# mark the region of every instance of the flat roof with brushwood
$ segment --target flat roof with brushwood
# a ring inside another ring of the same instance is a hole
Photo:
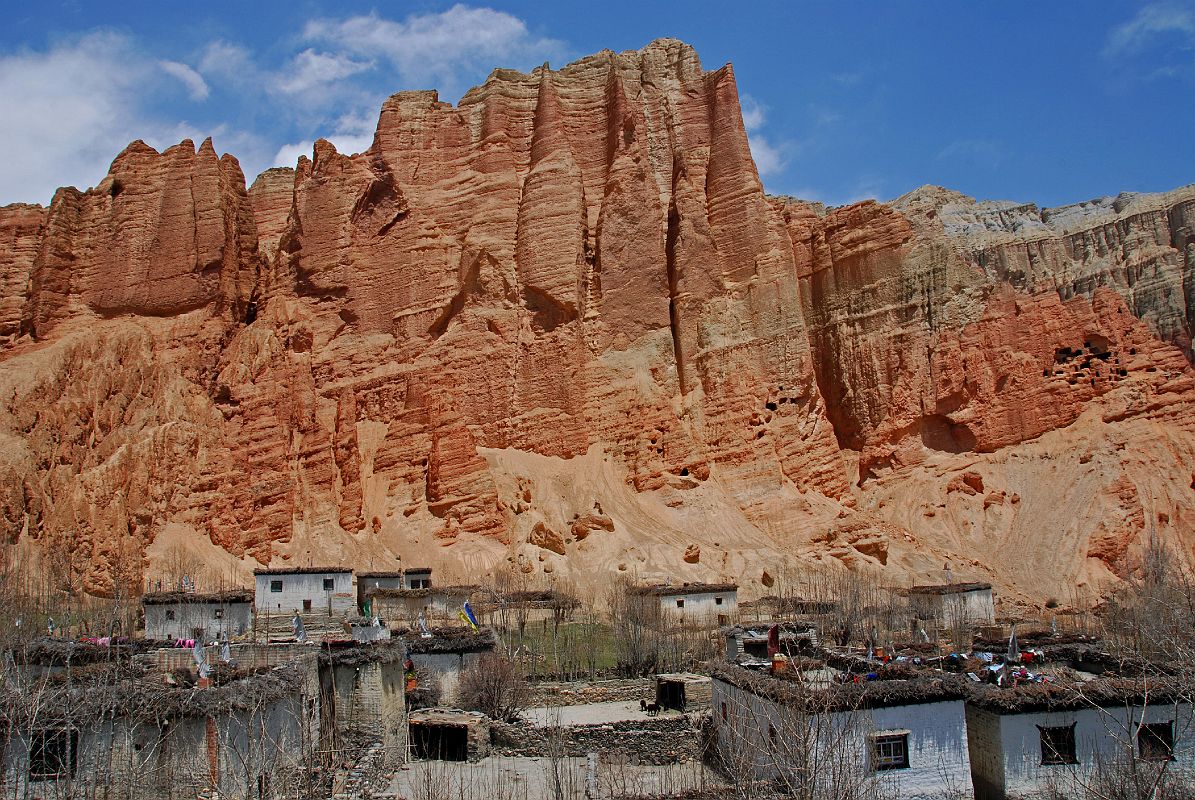
[[[813,663],[809,669],[792,670],[776,675],[721,662],[711,670],[712,678],[769,700],[813,712],[827,712],[928,703],[965,699],[967,695],[966,680],[960,675],[915,667],[905,664],[891,664],[873,668],[870,679],[855,681],[851,674],[824,664],[820,669]],[[806,682],[806,678],[815,675],[823,679]]]
[[[665,596],[712,593],[737,592],[737,584],[731,583],[684,583],[679,585],[661,584],[631,587],[630,593],[642,596]]]
[[[567,609],[578,608],[581,604],[578,599],[562,592],[551,589],[537,590],[516,591],[504,593],[496,593],[491,597],[478,601],[476,606],[480,609],[491,610],[505,606],[510,606],[533,609],[538,608],[556,608]]]
[[[966,593],[976,591],[992,590],[991,584],[983,582],[973,582],[971,583],[958,583],[927,585],[915,585],[907,590],[909,594],[929,594],[940,595]]]
[[[298,566],[296,567],[276,567],[258,568],[254,570],[254,575],[276,575],[299,574],[352,574],[352,569],[347,567],[307,566]]]
[[[433,573],[431,567],[414,567],[401,570],[356,572],[357,578],[398,578],[407,575],[425,575]]]
[[[485,628],[475,631],[470,627],[439,627],[431,629],[432,637],[425,637],[418,633],[410,630],[404,631],[400,635],[410,654],[464,653],[477,652],[487,652],[495,649],[497,641],[495,634],[491,629]]]
[[[142,598],[142,605],[161,605],[187,603],[198,604],[215,604],[252,603],[254,599],[254,591],[247,589],[235,589],[206,593],[175,591],[146,593]]]
[[[372,587],[365,589],[364,597],[385,598],[419,598],[432,596],[443,597],[468,597],[480,588],[475,585],[465,585],[461,586],[447,586],[432,588],[411,589],[395,587]]]
[[[311,654],[275,667],[236,668],[219,662],[212,665],[211,688],[196,689],[192,670],[164,671],[151,664],[125,660],[81,666],[67,674],[46,677],[38,681],[37,690],[0,706],[0,724],[66,724],[82,715],[99,720],[120,718],[160,725],[163,719],[174,717],[203,717],[221,713],[251,710],[300,691],[316,656]]]

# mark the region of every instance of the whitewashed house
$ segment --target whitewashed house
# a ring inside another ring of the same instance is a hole
[[[685,583],[676,585],[665,584],[633,587],[630,592],[649,601],[658,602],[661,614],[667,618],[690,624],[727,624],[737,610],[737,585],[732,583],[711,584],[707,583]]]
[[[432,570],[429,566],[420,568],[409,568],[404,570],[403,575],[403,584],[404,588],[413,589],[423,589],[432,588],[432,583],[431,578]]]
[[[258,611],[274,614],[304,613],[325,614],[332,616],[356,612],[356,597],[353,584],[353,574],[351,569],[338,567],[278,567],[256,569],[254,573],[256,582],[255,600]]]
[[[170,685],[174,673],[152,668],[114,647],[99,661],[75,653],[76,662],[93,664],[85,679],[70,674],[39,681],[31,692],[15,695],[1,712],[6,734],[0,741],[0,797],[81,798],[119,797],[131,800],[179,800],[201,796],[241,800],[293,796],[303,784],[305,761],[312,758],[320,721],[319,690],[314,657],[295,659],[266,672],[242,673],[219,685]],[[73,650],[87,650],[76,643],[67,644]],[[55,643],[53,651],[61,652],[64,643]]]
[[[1174,699],[1183,696],[1156,686],[1147,692],[1145,682],[1126,680],[1091,679],[1073,686],[1038,684],[1011,691],[993,686],[976,687],[967,705],[967,722],[972,773],[977,800],[1047,796],[1088,796],[1084,790],[1106,784],[1109,772],[1124,774],[1125,768],[1149,773],[1154,765],[1162,761],[1171,775],[1195,776],[1195,732],[1190,704]]]
[[[415,628],[421,615],[428,624],[457,624],[464,602],[470,599],[478,590],[478,586],[466,585],[415,589],[401,588],[367,587],[362,594],[362,608],[368,601],[371,615],[378,616],[388,625]]]
[[[142,599],[146,638],[168,640],[192,638],[207,641],[230,638],[244,634],[252,628],[253,591],[245,589],[208,593],[186,592],[158,592],[145,594]]]
[[[994,603],[991,583],[949,583],[947,584],[914,586],[908,590],[909,602],[920,618],[938,620],[946,629],[960,626],[991,624],[994,620]]]
[[[960,677],[921,669],[910,677],[884,679],[882,669],[877,679],[841,684],[845,673],[828,667],[780,676],[723,663],[712,674],[712,701],[717,755],[724,771],[735,781],[766,780],[774,783],[780,791],[804,796],[815,790],[828,796],[865,796],[875,794],[904,798],[970,797],[972,791],[964,700],[966,688]]]
[[[399,589],[406,590],[431,588],[431,568],[411,568],[406,570],[388,571],[369,571],[356,573],[357,599],[358,605],[363,611],[368,601],[367,593],[374,589]]]

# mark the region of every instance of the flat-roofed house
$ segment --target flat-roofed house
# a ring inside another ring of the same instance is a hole
[[[921,618],[938,620],[945,628],[953,628],[960,625],[970,625],[991,624],[994,620],[994,604],[991,583],[956,583],[914,586],[907,590],[910,604]]]
[[[466,585],[416,589],[398,588],[367,588],[362,595],[362,606],[369,601],[371,614],[380,617],[387,625],[414,628],[421,615],[428,624],[457,623],[464,603],[478,590],[477,586]]]
[[[358,606],[364,611],[367,601],[367,593],[373,589],[431,589],[431,568],[420,567],[403,570],[387,571],[369,571],[356,573],[357,598]]]
[[[1040,796],[1069,797],[1092,796],[1090,789],[1115,783],[1134,773],[1151,781],[1160,764],[1174,777],[1195,775],[1195,731],[1188,678],[1123,668],[1125,662],[1088,644],[1047,647],[1030,662],[991,667],[994,674],[1003,673],[999,683],[972,684],[966,710],[971,766],[977,800]]]
[[[963,678],[909,666],[883,667],[873,662],[835,666],[811,661],[798,669],[788,668],[777,674],[721,663],[712,672],[714,742],[721,763],[733,781],[769,781],[784,793],[799,796],[886,796],[906,798],[970,797],[971,786],[964,701],[966,689]]]
[[[258,610],[273,613],[322,613],[333,616],[356,612],[356,597],[353,585],[353,573],[351,569],[342,567],[313,567],[287,567],[261,568],[254,571],[256,583],[255,602]]]
[[[252,628],[253,592],[246,588],[206,593],[177,591],[148,593],[143,596],[142,603],[145,619],[145,638],[171,640],[192,638],[206,641],[230,638],[244,634]]]
[[[685,623],[704,624],[726,624],[737,610],[737,585],[732,583],[683,583],[679,584],[660,584],[632,587],[631,592],[635,595],[658,603],[661,613]]]

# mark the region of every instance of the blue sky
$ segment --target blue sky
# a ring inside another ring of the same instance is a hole
[[[756,160],[768,191],[840,204],[868,197],[888,199],[930,182],[983,198],[1018,199],[1053,206],[1126,190],[1155,192],[1195,181],[1195,0],[965,3],[930,1],[827,3],[801,2],[500,2],[469,4],[426,2],[279,2],[178,4],[154,2],[4,2],[0,32],[0,202],[48,202],[57,185],[93,186],[127,142],[138,137],[157,147],[212,135],[218,150],[238,156],[249,178],[275,164],[289,165],[321,135],[348,152],[367,147],[382,99],[401,89],[434,88],[453,101],[497,66],[526,69],[549,60],[554,67],[600,49],[636,49],[656,37],[673,36],[695,45],[707,69],[734,62]]]

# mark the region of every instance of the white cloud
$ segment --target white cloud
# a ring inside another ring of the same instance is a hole
[[[182,80],[193,98],[208,86],[201,77],[188,78],[185,71],[166,65],[178,63],[152,60],[135,41],[121,34],[101,31],[63,40],[42,51],[28,50],[0,56],[0,97],[4,97],[4,113],[0,115],[0,148],[10,156],[0,162],[0,203],[27,202],[48,203],[59,186],[70,185],[85,189],[101,181],[115,156],[136,138],[160,150],[188,137],[198,144],[206,135],[214,135],[217,144],[252,162],[264,162],[260,137],[218,125],[206,130],[153,109],[153,95],[168,87],[167,80]]]
[[[201,75],[191,67],[181,62],[163,60],[158,62],[159,67],[166,73],[182,82],[187,89],[191,99],[198,101],[206,99],[209,94],[209,87]]]
[[[799,187],[783,193],[801,200],[821,203],[829,207],[840,207],[850,205],[867,200],[878,200],[881,196],[884,182],[878,179],[866,177],[857,180],[848,190],[836,192],[825,192],[817,188],[808,186]]]
[[[249,82],[256,82],[260,80],[260,72],[255,63],[252,55],[247,48],[221,40],[210,42],[204,50],[198,65],[199,72],[237,84]]]
[[[358,62],[343,54],[323,53],[308,49],[295,56],[287,66],[277,74],[274,86],[277,90],[287,95],[304,94],[316,89],[324,88],[338,81],[369,69],[372,65],[367,62]]]
[[[749,137],[749,145],[758,171],[761,177],[765,177],[779,174],[787,164],[787,158],[785,154],[786,146],[782,143],[774,146],[766,137],[758,133],[751,133]]]
[[[314,141],[306,141],[289,144],[286,144],[279,148],[272,161],[272,166],[293,167],[297,164],[299,157],[304,156],[311,157]]]
[[[112,158],[134,138],[145,138],[159,126],[150,124],[139,112],[136,97],[153,66],[139,58],[127,37],[112,33],[95,33],[58,44],[47,51],[28,51],[0,57],[0,97],[4,97],[4,112],[0,117],[0,147],[8,156],[0,162],[0,202],[19,200],[47,203],[58,186],[72,184],[87,187],[101,180]]]
[[[497,67],[529,68],[547,60],[559,65],[568,51],[562,42],[533,33],[521,18],[495,9],[458,4],[438,13],[415,13],[396,20],[373,14],[315,19],[304,24],[297,37],[284,37],[260,52],[230,41],[214,40],[196,55],[184,59],[119,32],[82,33],[41,49],[0,53],[0,146],[12,156],[0,165],[0,203],[18,200],[47,203],[58,185],[92,186],[102,179],[113,157],[135,138],[161,149],[185,137],[198,142],[209,132],[241,160],[248,179],[273,162],[293,164],[299,153],[310,153],[312,139],[323,135],[345,153],[359,152],[370,146],[381,101],[395,90],[433,87],[449,100]],[[218,93],[222,104],[187,105]],[[182,114],[195,114],[202,124],[184,122]],[[760,161],[767,166],[776,161],[765,153]]]
[[[1108,57],[1137,52],[1146,48],[1159,34],[1176,33],[1185,36],[1190,42],[1195,43],[1195,18],[1190,9],[1168,3],[1152,3],[1141,8],[1133,19],[1114,28],[1109,34],[1104,53]]]
[[[740,98],[740,105],[744,127],[748,134],[748,140],[753,159],[760,177],[774,176],[782,172],[788,163],[788,155],[793,146],[793,142],[786,140],[777,142],[768,135],[764,134],[761,130],[766,123],[768,108],[749,94],[743,93]]]
[[[740,99],[740,103],[744,125],[747,131],[755,130],[761,127],[766,120],[766,106],[761,104],[748,94],[743,94]]]
[[[351,155],[362,152],[372,145],[376,119],[365,115],[349,113],[341,117],[335,124],[333,133],[324,137],[334,145],[339,153]],[[273,166],[294,166],[301,155],[311,156],[315,140],[310,140],[283,145],[274,156]]]
[[[532,35],[522,20],[507,13],[487,8],[474,8],[459,4],[443,12],[410,15],[402,21],[389,20],[372,13],[340,19],[320,19],[309,22],[304,29],[304,39],[325,44],[353,57],[384,60],[397,72],[400,80],[414,88],[440,88],[450,95],[460,87],[461,81],[496,66],[524,68],[537,62],[563,56],[565,49],[561,41]]]

